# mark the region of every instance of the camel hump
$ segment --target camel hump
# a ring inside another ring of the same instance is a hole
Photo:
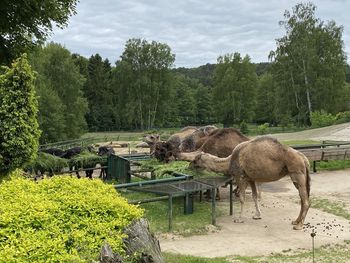
[[[309,166],[309,162],[305,155],[298,151],[290,147],[288,147],[286,152],[285,158],[284,158],[288,168],[289,173],[290,172],[300,172],[305,173],[305,168],[306,170]]]
[[[198,128],[194,126],[187,126],[183,128],[179,131],[181,132],[188,131],[189,130],[194,131],[198,130]]]
[[[210,132],[217,130],[218,128],[216,126],[212,125],[205,125],[207,126],[203,126],[197,129],[202,132],[203,132],[204,135],[208,135],[212,133]]]

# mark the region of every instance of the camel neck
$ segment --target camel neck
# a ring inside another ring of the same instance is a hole
[[[207,165],[210,170],[217,172],[221,172],[225,173],[229,170],[229,166],[231,157],[231,154],[230,156],[223,158],[218,157],[216,156],[212,156],[211,161],[208,162]]]

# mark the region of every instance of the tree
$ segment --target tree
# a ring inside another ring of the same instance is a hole
[[[0,64],[9,64],[13,59],[23,52],[38,44],[43,42],[52,30],[54,25],[62,28],[66,26],[69,18],[71,15],[76,14],[76,7],[78,0],[43,0],[39,1],[35,0],[18,0],[14,1],[10,0],[3,0],[0,6]]]
[[[111,87],[110,80],[111,68],[110,64],[108,60],[103,61],[101,56],[98,54],[90,57],[87,68],[87,80],[84,86],[84,94],[88,101],[89,105],[89,111],[86,115],[86,118],[89,129],[93,131],[105,131],[109,129],[116,128],[116,125],[113,117],[114,113],[113,104],[113,97],[116,95]]]
[[[196,90],[196,110],[196,124],[202,125],[205,124],[210,124],[215,123],[216,120],[213,111],[212,89],[199,84]]]
[[[37,100],[34,88],[34,74],[27,60],[25,53],[13,63],[11,68],[5,67],[5,73],[0,76],[0,165],[0,173],[7,173],[17,168],[21,167],[27,162],[29,162],[35,158],[38,148],[38,141],[40,134],[37,121]]]
[[[299,125],[306,124],[310,125],[310,116],[312,111],[324,109],[329,112],[334,113],[345,109],[347,105],[347,99],[345,85],[346,56],[343,48],[342,35],[342,27],[337,26],[334,21],[326,23],[315,17],[316,6],[311,3],[305,4],[297,4],[293,9],[293,13],[286,11],[284,15],[285,20],[280,22],[280,25],[284,26],[286,32],[285,36],[277,40],[277,47],[276,51],[270,53],[270,58],[274,59],[273,71],[274,77],[277,83],[278,93],[282,95],[278,102],[279,110],[291,112]]]
[[[178,118],[180,126],[185,126],[193,124],[196,122],[196,104],[195,91],[196,93],[195,87],[191,86],[191,80],[191,79],[178,75],[175,79],[175,84],[174,88],[176,93],[176,105],[174,105],[177,109],[176,115],[172,118]]]
[[[131,39],[126,42],[125,48],[120,61],[117,62],[116,68],[113,73],[113,88],[115,88],[118,98],[116,102],[119,114],[118,120],[123,123],[123,126],[129,128],[148,129],[155,126],[161,126],[167,114],[168,104],[171,99],[169,95],[172,83],[172,78],[170,69],[175,59],[175,55],[171,53],[171,48],[167,45],[153,41],[149,43],[145,40],[137,39]]]
[[[253,118],[254,114],[255,100],[255,93],[257,85],[257,77],[255,71],[255,66],[250,62],[250,58],[246,56],[242,59],[239,53],[235,53],[232,55],[227,55],[218,58],[218,63],[215,69],[214,78],[213,99],[218,120],[220,120],[225,126],[229,126],[235,123],[240,123],[242,120],[249,121]]]
[[[275,85],[273,79],[272,73],[263,73],[259,78],[257,92],[257,101],[256,108],[255,113],[256,111],[255,121],[259,123],[276,123],[276,96]]]
[[[43,133],[41,139],[41,143],[68,139],[77,138],[86,130],[86,124],[85,115],[88,110],[88,105],[86,100],[83,96],[82,88],[85,81],[84,77],[80,74],[79,69],[75,64],[69,51],[58,44],[51,43],[43,48],[39,48],[31,57],[31,63],[33,67],[38,73],[36,83],[37,92],[39,96],[39,123]]]

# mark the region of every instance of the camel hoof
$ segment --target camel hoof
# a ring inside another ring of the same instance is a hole
[[[296,220],[294,221],[292,221],[292,225],[298,225],[299,222]]]
[[[240,219],[234,219],[234,223],[244,223],[244,220]]]
[[[257,220],[261,219],[261,216],[253,216],[252,218],[255,220]]]
[[[298,225],[293,226],[293,229],[296,230],[302,230],[303,229],[303,225],[298,224]]]

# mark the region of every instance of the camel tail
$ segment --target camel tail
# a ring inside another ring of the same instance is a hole
[[[307,161],[305,161],[306,171],[306,185],[308,197],[310,197],[310,186],[311,182],[310,173],[310,169],[309,162]]]

